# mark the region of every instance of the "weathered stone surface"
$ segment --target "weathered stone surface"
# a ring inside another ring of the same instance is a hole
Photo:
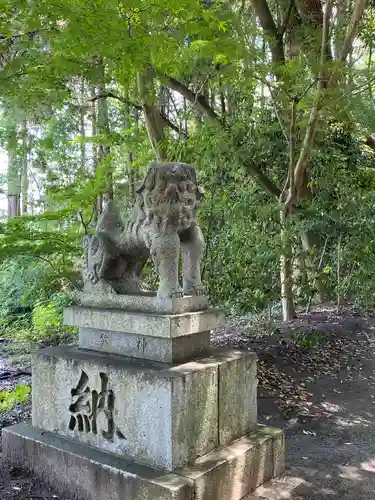
[[[165,298],[156,296],[156,293],[150,292],[136,295],[116,294],[80,293],[80,301],[82,306],[94,307],[97,308],[118,309],[128,311],[153,312],[163,314],[176,314],[189,312],[202,311],[208,309],[208,297],[203,295],[199,296],[185,296],[182,298]]]
[[[197,181],[195,169],[190,165],[182,163],[151,163],[141,186],[137,191],[136,201],[126,226],[122,222],[119,211],[113,201],[109,200],[99,218],[95,234],[83,237],[84,259],[83,275],[85,291],[102,294],[121,293],[136,293],[145,289],[139,278],[140,272],[151,255],[156,266],[159,277],[158,297],[180,297],[184,295],[203,295],[203,289],[201,281],[200,261],[204,253],[205,245],[204,239],[195,217],[201,194]],[[179,260],[180,248],[182,257],[183,290],[179,284]]]
[[[117,332],[88,328],[79,328],[79,348],[94,350],[101,352],[118,354],[165,363],[181,363],[189,360],[194,356],[201,356],[209,351],[210,345],[210,332],[203,332],[179,337],[167,338],[144,336],[138,336],[123,332]]]
[[[33,425],[119,455],[128,456],[137,461],[155,467],[171,470],[192,461],[216,447],[218,443],[218,362],[210,358],[171,367],[159,363],[65,347],[56,347],[37,351],[33,357],[33,406],[32,413]]]
[[[275,450],[275,442],[282,443],[282,431],[259,426],[250,435],[239,439],[227,447],[221,447],[198,459],[195,464],[166,473],[152,469],[90,447],[23,424],[19,424],[3,430],[3,454],[11,464],[31,471],[44,481],[52,485],[62,493],[69,494],[76,500],[239,500],[259,486],[273,477],[276,470],[280,475],[284,470],[284,461]]]
[[[219,366],[219,445],[226,445],[230,443],[234,440],[250,432],[257,425],[257,359],[256,354],[252,352],[236,351],[230,351],[226,359]]]
[[[175,473],[194,481],[195,500],[239,500],[265,482],[271,479],[275,470],[283,471],[282,467],[276,462],[277,458],[274,451],[275,430],[261,427],[250,434],[239,439],[228,446],[219,448],[198,459],[195,464],[175,471]]]
[[[260,433],[263,433],[268,436],[272,436],[273,441],[273,462],[274,466],[273,471],[273,478],[277,477],[284,473],[285,469],[285,437],[284,432],[279,429],[267,427],[262,425],[258,424],[257,428]]]
[[[75,500],[191,500],[193,496],[193,481],[170,473],[154,470],[116,456],[35,428],[24,424],[14,426],[3,429],[2,446],[3,454],[11,465],[33,472],[40,480],[45,482],[64,495]]]
[[[101,330],[124,332],[140,335],[144,335],[156,337],[172,338],[211,330],[219,326],[224,320],[224,312],[220,309],[210,309],[205,311],[171,315],[130,312],[125,311],[100,309],[85,307],[73,306],[64,309],[64,324],[74,326],[88,328],[95,328]]]

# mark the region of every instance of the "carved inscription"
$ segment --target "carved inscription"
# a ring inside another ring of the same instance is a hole
[[[98,418],[101,414],[105,417],[106,425],[106,429],[100,429],[100,432],[105,439],[109,440],[113,440],[115,434],[121,439],[125,439],[123,433],[115,426],[114,417],[115,397],[113,392],[109,387],[108,376],[103,373],[99,373],[100,381],[100,391],[90,389],[89,382],[89,378],[85,371],[81,370],[81,375],[76,387],[71,389],[72,402],[69,408],[71,415],[69,423],[69,428],[72,432],[77,428],[79,432],[98,434]]]
[[[137,344],[137,348],[139,352],[141,349],[143,354],[147,348],[147,343],[146,339],[142,338],[143,339],[138,339]]]
[[[108,333],[102,332],[100,336],[100,349],[104,347],[103,346],[106,344],[107,346],[109,343],[108,341],[109,337]]]

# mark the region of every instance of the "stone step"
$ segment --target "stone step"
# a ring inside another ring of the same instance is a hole
[[[217,449],[198,459],[194,465],[169,473],[143,466],[120,457],[33,427],[25,423],[3,429],[2,445],[4,457],[13,465],[33,473],[60,493],[77,500],[239,500],[265,482],[284,472],[284,439],[282,431],[260,426],[251,434],[237,440],[229,446]]]

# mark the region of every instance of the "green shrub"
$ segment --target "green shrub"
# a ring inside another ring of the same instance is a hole
[[[8,259],[1,263],[0,268],[0,319],[9,326],[13,321],[22,317],[25,321],[30,320],[34,301],[36,299],[29,292],[41,278],[43,273],[42,267],[33,258],[27,257],[16,257],[12,259]]]
[[[63,325],[62,318],[63,308],[72,304],[75,300],[74,296],[68,293],[58,292],[53,295],[49,300],[36,301],[32,314],[32,331],[35,340],[49,339],[53,339],[70,336],[75,333],[76,329]]]
[[[20,403],[24,403],[28,398],[31,391],[30,386],[23,384],[18,384],[13,390],[9,391],[4,390],[0,392],[0,411],[5,411],[11,409],[16,404]]]

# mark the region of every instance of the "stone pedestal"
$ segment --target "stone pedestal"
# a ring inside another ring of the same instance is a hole
[[[12,464],[30,470],[60,490],[79,500],[173,500],[239,500],[261,484],[284,471],[284,441],[282,431],[267,428],[257,424],[257,394],[256,357],[253,352],[209,349],[209,332],[224,320],[222,310],[208,309],[206,298],[191,298],[161,301],[151,295],[141,297],[122,297],[107,301],[105,309],[98,307],[98,299],[93,296],[83,297],[82,306],[67,308],[64,313],[65,323],[79,327],[79,348],[64,346],[37,351],[33,356],[33,396],[32,425],[17,425],[3,430],[3,452]]]

